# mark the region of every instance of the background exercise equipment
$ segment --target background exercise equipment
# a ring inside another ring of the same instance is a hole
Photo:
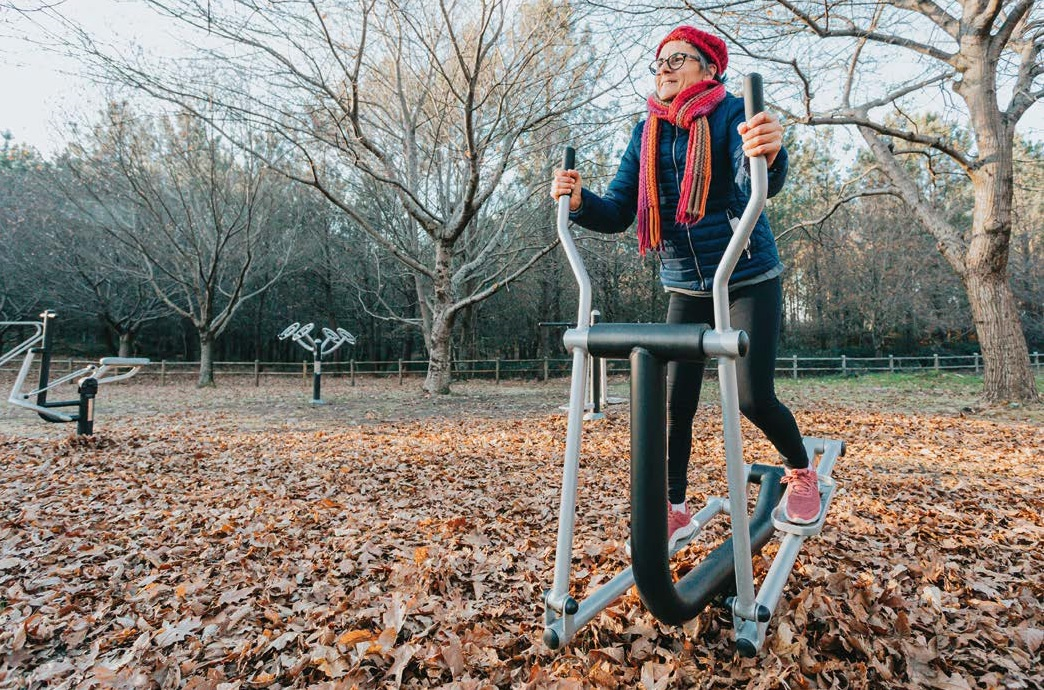
[[[715,328],[702,324],[590,324],[591,288],[588,274],[568,228],[569,195],[559,197],[557,232],[579,286],[577,326],[565,332],[563,341],[573,360],[562,491],[553,585],[544,595],[545,644],[554,650],[563,647],[581,627],[635,584],[643,603],[660,621],[677,625],[696,616],[714,597],[734,591],[727,603],[732,612],[737,648],[743,656],[754,656],[762,646],[768,624],[803,541],[821,531],[834,490],[831,475],[836,459],[845,452],[841,441],[807,438],[803,440],[819,479],[821,514],[816,524],[798,526],[785,522],[779,509],[781,467],[744,464],[735,358],[745,356],[750,342],[746,333],[730,328],[728,282],[763,209],[767,194],[767,166],[764,157],[750,159],[751,197],[716,272],[712,288]],[[569,592],[587,358],[631,358],[631,566],[579,602]],[[713,497],[692,517],[698,528],[692,536],[676,546],[675,552],[688,544],[717,514],[728,513],[733,534],[677,583],[672,580],[667,544],[666,419],[666,367],[668,362],[717,356],[722,409],[728,497]],[[752,558],[778,530],[785,536],[759,591],[755,592]],[[744,80],[744,95],[747,121],[763,110],[761,76],[753,73]],[[747,513],[747,484],[760,485],[753,516]],[[564,168],[574,169],[576,151],[567,147]]]
[[[323,358],[336,350],[345,343],[352,345],[356,344],[356,337],[341,327],[335,330],[325,327],[321,329],[322,337],[317,339],[312,337],[311,333],[314,328],[314,322],[302,325],[296,321],[277,336],[281,340],[291,339],[313,355],[313,398],[310,403],[314,405],[325,404],[321,397],[321,367]]]
[[[590,421],[604,418],[604,411],[608,405],[612,405],[626,403],[628,399],[608,396],[607,362],[601,358],[589,356],[588,373],[586,384],[585,412],[584,421]],[[573,322],[541,322],[537,325],[542,328],[569,328],[573,327]],[[590,321],[592,325],[601,321],[601,312],[593,309],[590,314]],[[561,410],[568,411],[569,405],[559,406]]]
[[[54,423],[77,422],[77,435],[93,435],[94,413],[94,401],[100,385],[130,378],[151,361],[146,358],[107,357],[100,359],[98,364],[91,364],[49,382],[52,355],[53,327],[52,322],[57,315],[53,310],[47,310],[40,315],[41,322],[0,322],[0,327],[27,327],[32,330],[32,334],[11,350],[0,357],[0,366],[20,355],[25,356],[8,399],[10,404],[36,411],[43,420]],[[78,400],[48,401],[48,392],[60,385],[73,380],[77,381]],[[41,356],[38,388],[32,390],[22,390],[37,354]],[[59,412],[58,408],[77,407],[76,413]],[[108,373],[120,369],[129,369],[120,373]],[[35,402],[30,401],[35,395]]]

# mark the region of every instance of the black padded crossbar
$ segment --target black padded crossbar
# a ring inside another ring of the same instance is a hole
[[[681,360],[699,360],[704,358],[703,349],[703,335],[711,328],[704,324],[669,324],[657,323],[645,324],[613,323],[592,325],[588,331],[587,342],[588,351],[593,357],[614,358],[627,358],[635,348],[642,348],[659,359],[676,361]]]
[[[664,623],[678,625],[695,617],[714,597],[729,591],[735,584],[732,538],[727,540],[709,554],[697,567],[675,583],[670,571],[667,530],[667,481],[665,425],[666,416],[664,371],[666,364],[643,350],[636,350],[631,357],[631,547],[634,578],[640,597],[651,613]],[[783,494],[780,482],[783,473],[780,468],[755,464],[750,471],[750,481],[760,484],[759,494],[750,523],[751,550],[757,553],[773,535],[772,512]]]

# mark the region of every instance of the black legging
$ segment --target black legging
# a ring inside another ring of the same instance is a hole
[[[774,389],[775,364],[782,311],[781,281],[777,278],[736,289],[730,295],[730,315],[733,328],[745,331],[751,340],[747,356],[737,359],[737,369],[739,404],[741,412],[762,431],[783,457],[786,467],[803,468],[808,467],[808,459],[797,424],[789,409],[777,399]],[[670,362],[667,371],[668,419],[668,497],[673,504],[685,501],[687,485],[687,472],[691,451],[693,422],[699,399],[704,371],[704,362]],[[703,323],[714,326],[713,303],[711,297],[699,297],[671,292],[666,323]]]

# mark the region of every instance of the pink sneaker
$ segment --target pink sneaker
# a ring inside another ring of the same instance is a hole
[[[697,525],[693,521],[687,507],[684,512],[675,511],[668,502],[668,552],[672,551],[677,543],[693,535],[697,529]]]
[[[668,501],[667,505],[668,519],[668,554],[672,551],[678,542],[690,537],[697,530],[698,526],[692,521],[692,517],[687,508],[685,512],[674,511]],[[625,551],[628,557],[632,556],[630,540],[629,539],[625,545]]]
[[[788,469],[780,482],[787,485],[787,490],[783,498],[784,506],[784,511],[787,521],[796,524],[813,524],[819,519],[821,505],[818,487],[818,476],[815,470],[811,468],[799,469]]]

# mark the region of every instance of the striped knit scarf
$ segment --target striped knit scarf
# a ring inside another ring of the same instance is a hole
[[[638,206],[638,230],[639,252],[643,256],[648,248],[659,250],[662,244],[657,178],[658,138],[661,120],[666,120],[676,126],[688,129],[690,133],[685,168],[675,220],[680,224],[693,225],[704,216],[711,175],[711,142],[707,117],[725,97],[725,85],[713,80],[705,80],[687,88],[669,102],[662,101],[654,94],[648,98],[648,116],[641,139]]]

